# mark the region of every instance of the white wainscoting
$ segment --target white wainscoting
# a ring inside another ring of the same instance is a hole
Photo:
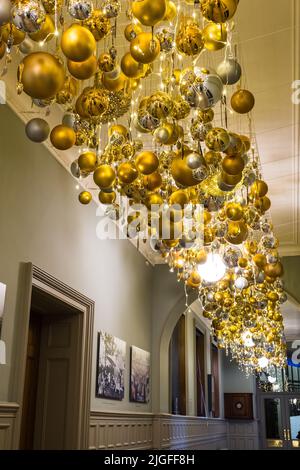
[[[107,412],[91,411],[89,442],[89,448],[102,450],[125,449],[131,450],[136,449],[195,449],[222,449],[227,448],[227,423],[223,420],[167,415],[162,414],[158,415],[153,415],[150,413],[111,413]]]
[[[230,450],[259,450],[259,436],[258,421],[228,421],[228,446]]]
[[[0,450],[9,450],[17,448],[14,443],[14,439],[15,423],[17,414],[19,407],[19,405],[15,403],[0,402]]]

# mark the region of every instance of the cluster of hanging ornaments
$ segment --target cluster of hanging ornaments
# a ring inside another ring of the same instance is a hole
[[[63,107],[65,113],[62,121],[51,130],[46,120],[41,117],[31,119],[26,126],[26,135],[34,142],[44,142],[49,136],[52,145],[61,152],[78,146],[80,156],[71,164],[71,173],[78,178],[87,178],[91,175],[97,188],[100,203],[118,211],[118,195],[127,196],[131,204],[142,203],[149,210],[145,217],[136,211],[128,221],[139,219],[139,229],[151,233],[151,247],[163,256],[188,289],[197,290],[203,307],[203,315],[212,321],[212,330],[220,346],[230,350],[234,358],[248,371],[283,365],[285,357],[283,326],[280,305],[286,298],[281,280],[283,270],[278,255],[278,242],[273,233],[268,213],[271,203],[267,195],[268,187],[262,179],[253,135],[241,135],[228,127],[229,94],[232,114],[248,115],[256,104],[253,94],[239,85],[242,71],[232,47],[233,21],[240,0],[186,0],[182,2],[167,0],[138,0],[123,2],[116,0],[25,0],[0,0],[0,57],[6,56],[6,67],[10,64],[12,51],[17,48],[24,56],[19,64],[17,92],[29,94],[35,107],[49,111],[54,103]],[[223,49],[226,57],[214,69],[200,64],[205,53],[210,54]],[[182,228],[182,221],[196,220],[197,230],[204,233],[203,247],[191,228]],[[123,8],[129,22],[123,32],[117,23]],[[89,190],[79,194],[81,204],[89,204],[93,197]],[[120,54],[120,34],[128,45],[124,54]],[[204,220],[197,216],[199,203],[205,207]],[[148,226],[154,215],[157,228]],[[220,104],[221,118],[215,115]],[[167,219],[168,237],[163,228]],[[46,44],[49,52],[40,50]],[[123,116],[122,123],[116,121]]]

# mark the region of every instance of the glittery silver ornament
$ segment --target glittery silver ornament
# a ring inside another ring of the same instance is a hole
[[[119,14],[121,10],[121,2],[118,0],[104,0],[101,4],[101,8],[103,12],[104,16],[106,16],[108,18],[116,18]]]
[[[83,20],[87,19],[91,16],[93,9],[93,5],[92,1],[88,0],[72,0],[69,5],[68,9],[69,15],[78,20]]]
[[[38,31],[41,27],[44,22],[46,17],[45,12],[42,6],[38,2],[30,0],[24,3],[18,3],[13,7],[12,12],[12,21],[16,28],[24,32],[29,33],[34,33]]]

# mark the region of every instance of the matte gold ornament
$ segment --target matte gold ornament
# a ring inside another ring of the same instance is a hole
[[[88,205],[91,201],[92,200],[92,196],[90,192],[86,191],[84,191],[80,193],[78,197],[80,203],[84,205]]]
[[[67,68],[71,75],[79,80],[85,80],[90,78],[96,73],[97,69],[97,58],[93,55],[85,61],[81,62],[74,62],[70,60],[67,61]]]
[[[139,78],[143,76],[145,72],[145,65],[138,62],[133,58],[130,52],[128,52],[122,57],[120,65],[122,71],[126,77],[131,78]]]
[[[84,27],[88,29],[93,35],[96,41],[98,41],[102,39],[108,35],[111,31],[111,24],[109,19],[104,15],[102,10],[98,9],[94,9],[90,17],[82,23]]]
[[[180,27],[178,33],[176,37],[176,45],[179,52],[186,55],[190,56],[194,56],[199,55],[202,50],[204,46],[203,35],[202,37],[202,32],[198,24],[192,21],[186,22],[188,23],[183,23]]]
[[[240,221],[243,217],[243,209],[241,205],[237,203],[229,203],[226,207],[226,214],[228,219],[232,221]]]
[[[25,38],[26,34],[25,32],[19,30],[14,24],[10,23],[6,24],[1,27],[1,32],[2,40],[6,43],[8,43],[8,40],[12,40],[13,45],[17,45],[21,43]]]
[[[157,1],[149,0],[137,0],[132,2],[131,6],[133,15],[145,26],[155,26],[159,21],[163,20],[167,10],[166,0],[155,0]]]
[[[100,187],[100,189],[104,190],[109,188],[114,184],[116,176],[114,169],[111,166],[107,164],[103,164],[99,166],[98,166],[94,173],[93,178],[96,185]]]
[[[242,177],[242,173],[239,173],[235,175],[231,175],[223,171],[221,174],[221,180],[227,185],[233,187],[231,186],[235,186],[241,181]]]
[[[183,190],[175,190],[170,196],[169,201],[169,205],[172,206],[179,206],[183,209],[189,202],[189,198],[187,193]]]
[[[50,137],[51,142],[54,147],[59,150],[67,150],[74,146],[76,141],[76,136],[75,132],[72,128],[65,126],[61,125],[57,125],[59,126],[54,127],[51,132]]]
[[[163,21],[172,22],[175,18],[177,14],[177,9],[176,5],[173,1],[169,0],[167,0],[166,3],[166,11]]]
[[[86,28],[77,24],[73,24],[66,30],[64,32],[61,39],[61,47],[64,54],[69,60],[76,62],[82,62],[86,60],[91,57],[95,50],[96,46],[96,42],[94,37],[92,33]]]
[[[208,50],[212,51],[216,51],[221,49],[225,47],[227,40],[227,30],[225,24],[216,24],[212,22],[207,24],[203,30],[202,34],[204,42],[204,47]]]
[[[251,187],[250,192],[253,196],[258,197],[265,197],[268,192],[268,185],[262,180],[257,180]]]
[[[240,114],[246,114],[250,112],[253,108],[255,104],[255,99],[253,95],[250,91],[246,90],[238,90],[238,91],[234,93],[231,99],[231,106],[234,111]]]
[[[260,267],[258,268],[263,269],[267,263],[267,259],[265,255],[259,253],[254,255],[253,260],[257,267]]]
[[[226,236],[226,240],[230,243],[234,245],[239,245],[245,241],[247,239],[248,235],[248,229],[245,223],[241,222],[230,222],[228,225],[228,233]]]
[[[233,176],[240,175],[244,169],[245,165],[245,163],[242,157],[238,156],[227,156],[223,159],[222,163],[222,167],[225,173],[226,173]]]
[[[138,34],[136,38],[130,42],[130,52],[132,56],[137,62],[145,64],[149,64],[153,62],[160,53],[160,45],[159,41],[155,35],[153,37],[152,33],[143,32]]]
[[[143,181],[143,183],[146,189],[151,192],[156,190],[160,188],[163,182],[160,173],[157,171],[156,171],[151,174],[147,176],[144,176]]]
[[[142,32],[143,32],[142,28],[140,24],[130,23],[125,28],[124,33],[126,40],[130,42],[134,39],[136,38],[136,36]]]
[[[64,68],[60,61],[54,56],[45,52],[33,52],[24,58],[21,63],[19,68],[20,80],[23,85],[25,93],[33,98],[40,99],[46,99],[54,97],[60,90],[63,86],[65,81],[65,75]]]
[[[267,277],[268,276],[270,278],[275,278],[283,276],[284,270],[283,271],[283,266],[281,262],[277,262],[276,264],[266,264],[264,268],[264,271]]]
[[[181,157],[177,157],[172,160],[171,167],[171,173],[173,177],[177,184],[181,184],[179,185],[186,187],[195,186],[199,184],[199,181],[193,177],[193,171],[187,166],[185,157],[183,160]]]
[[[221,152],[225,151],[228,147],[230,143],[230,137],[228,133],[225,129],[219,128],[215,128],[208,132],[208,133],[206,137],[205,142],[207,146],[209,149],[217,152]]]
[[[81,154],[78,159],[78,163],[80,170],[84,173],[90,173],[95,170],[95,168],[97,164],[97,157],[95,153],[93,152],[88,151]]]
[[[48,13],[45,17],[45,21],[42,23],[41,27],[37,32],[29,34],[30,39],[31,39],[35,42],[43,42],[43,41],[47,42],[51,40],[55,36],[53,36],[55,29],[55,27],[54,22],[52,18]]]
[[[149,175],[155,171],[156,171],[159,165],[159,161],[156,154],[152,152],[148,151],[144,151],[140,153],[139,153],[135,159],[135,163],[138,170],[138,171],[144,175]]]
[[[122,72],[115,78],[109,78],[107,74],[105,73],[102,74],[102,83],[103,85],[107,90],[116,92],[120,91],[124,89],[128,82],[128,78],[125,76],[123,72]]]
[[[114,191],[110,192],[100,191],[99,195],[99,199],[100,203],[107,205],[113,204],[115,202],[116,198],[116,194]]]
[[[238,4],[238,0],[201,0],[200,4],[202,13],[205,18],[216,23],[224,23],[229,20],[233,17],[236,11]]]
[[[130,184],[134,182],[138,176],[138,172],[134,164],[130,162],[124,162],[119,165],[118,170],[118,177],[120,181],[124,184]]]
[[[146,198],[145,202],[146,206],[149,210],[153,210],[155,212],[154,208],[155,209],[157,209],[158,208],[154,206],[161,206],[163,203],[163,199],[160,194],[156,193],[150,193]]]
[[[228,156],[235,156],[242,155],[244,151],[244,147],[243,142],[239,135],[231,132],[229,132],[230,139],[230,143],[225,152]]]

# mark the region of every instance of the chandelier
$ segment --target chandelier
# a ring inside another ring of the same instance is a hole
[[[282,282],[283,268],[278,255],[278,241],[274,235],[269,210],[271,206],[267,183],[263,179],[251,116],[255,103],[254,95],[244,85],[245,81],[234,42],[235,26],[233,19],[240,0],[136,0],[132,1],[106,0],[1,0],[0,19],[1,30],[0,57],[5,56],[5,68],[9,67],[15,51],[22,55],[17,71],[17,94],[26,93],[41,116],[29,120],[25,128],[27,137],[34,142],[42,142],[49,138],[53,147],[61,151],[78,147],[78,157],[71,164],[71,173],[88,187],[94,184],[95,190],[83,190],[79,195],[80,204],[88,205],[97,193],[100,203],[119,212],[121,197],[126,197],[132,206],[139,203],[148,209],[145,216],[137,209],[127,222],[139,220],[139,227],[151,236],[150,246],[162,256],[184,284],[188,296],[189,289],[197,291],[206,318],[211,320],[212,332],[220,347],[226,349],[245,371],[259,371],[284,364],[286,352],[280,305],[287,299]],[[63,121],[51,129],[43,115],[57,104],[64,110]],[[199,205],[205,209],[199,214]],[[166,219],[168,236],[164,229]]]

